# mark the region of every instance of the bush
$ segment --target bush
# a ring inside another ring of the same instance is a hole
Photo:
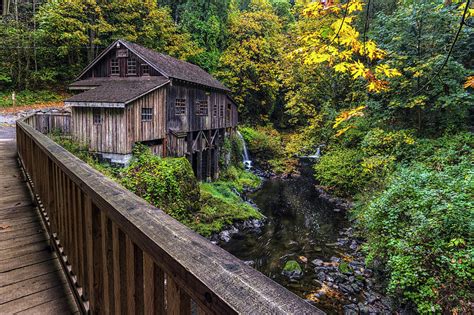
[[[385,131],[379,128],[374,128],[367,133],[361,143],[361,148],[365,155],[372,156],[392,156],[399,158],[403,156],[407,150],[409,146],[411,146],[415,143],[415,139],[411,132],[406,130],[394,131]]]
[[[152,154],[149,149],[143,149],[143,146],[137,146],[134,153],[134,158],[129,166],[121,171],[121,183],[128,189],[157,207],[162,209],[176,219],[184,223],[190,221],[193,214],[199,210],[199,201],[200,195],[199,186],[194,174],[191,166],[186,158],[161,158]]]
[[[474,252],[470,239],[473,228],[474,203],[472,199],[474,175],[471,163],[467,160],[457,165],[447,166],[441,171],[431,169],[425,165],[417,164],[396,172],[386,188],[365,206],[360,207],[355,211],[367,239],[366,247],[368,264],[376,262],[385,267],[388,275],[388,292],[414,303],[420,313],[437,312],[469,312],[468,304],[474,297],[469,287],[473,276],[472,259]]]
[[[290,157],[286,155],[284,141],[282,135],[277,130],[270,126],[253,128],[251,127],[246,126],[238,128],[240,131],[246,143],[252,159],[256,165],[264,170],[273,172],[279,174],[290,173],[295,170],[295,165],[296,161]]]
[[[360,151],[356,149],[337,148],[328,151],[328,153],[322,156],[318,163],[314,165],[315,176],[322,186],[326,186],[335,194],[339,196],[350,196],[359,192],[365,185],[368,179],[361,164],[363,157]]]

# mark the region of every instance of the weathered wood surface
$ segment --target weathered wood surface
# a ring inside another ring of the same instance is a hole
[[[52,132],[58,131],[64,134],[71,134],[71,115],[69,112],[61,111],[54,111],[50,112],[43,112],[37,113],[29,119],[29,124],[37,130],[45,134]]]
[[[50,249],[48,236],[45,232],[40,216],[32,201],[31,195],[23,178],[16,160],[16,146],[13,140],[0,139],[6,141],[0,141],[0,314],[10,314],[14,313],[27,314],[76,313],[78,310],[61,269],[56,254]]]
[[[95,313],[127,313],[190,314],[193,309],[198,309],[200,314],[317,314],[322,312],[220,248],[192,231],[163,212],[104,176],[25,123],[21,121],[16,124],[19,154],[34,184],[35,192],[40,196],[42,206],[49,223],[48,228],[61,244],[61,256],[70,268],[70,275],[78,289],[77,296],[86,301],[82,307]]]

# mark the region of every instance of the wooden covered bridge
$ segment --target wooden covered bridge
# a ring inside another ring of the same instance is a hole
[[[319,314],[319,310],[217,246],[195,233],[166,214],[104,176],[71,154],[35,128],[35,115],[17,122],[15,139],[0,140],[0,314],[18,313],[37,314],[96,313],[159,314]]]

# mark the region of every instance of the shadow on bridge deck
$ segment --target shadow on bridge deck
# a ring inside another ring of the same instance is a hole
[[[23,314],[55,314],[76,313],[78,310],[56,255],[49,247],[49,238],[43,227],[40,215],[33,203],[32,198],[17,162],[16,155],[15,128],[0,127],[0,314],[18,313]]]

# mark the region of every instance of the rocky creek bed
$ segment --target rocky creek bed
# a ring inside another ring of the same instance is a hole
[[[265,221],[252,220],[235,224],[222,232],[213,236],[212,241],[295,293],[328,313],[363,314],[384,314],[393,312],[393,301],[382,294],[381,286],[376,274],[366,267],[361,249],[362,241],[355,236],[345,210],[351,205],[344,200],[333,198],[315,185],[309,164],[303,163],[300,176],[292,178],[267,178],[259,190],[245,194],[267,218]]]

